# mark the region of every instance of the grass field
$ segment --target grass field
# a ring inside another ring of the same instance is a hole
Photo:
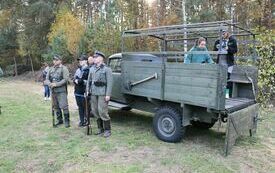
[[[180,143],[173,144],[160,141],[155,136],[152,130],[152,118],[150,114],[142,112],[136,111],[125,112],[116,110],[110,110],[112,121],[112,138],[106,139],[92,135],[86,137],[84,128],[77,128],[78,116],[73,96],[69,94],[72,128],[66,129],[62,126],[58,128],[52,128],[51,121],[50,102],[44,102],[42,95],[42,88],[41,84],[32,82],[7,80],[0,81],[0,106],[2,106],[2,114],[0,114],[0,173],[13,172],[93,172],[106,173],[104,172],[127,173],[144,172],[153,173],[163,173],[200,172],[204,173],[213,172],[221,173],[225,172],[275,172],[275,111],[261,111],[261,117],[264,119],[259,123],[257,136],[251,138],[247,137],[240,139],[228,157],[223,156],[224,133],[219,131],[216,127],[205,131],[192,128],[188,128],[186,136]],[[72,87],[68,90],[72,93]],[[93,127],[95,127],[95,123],[93,119]]]

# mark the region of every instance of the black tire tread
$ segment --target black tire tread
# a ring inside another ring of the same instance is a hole
[[[156,135],[160,140],[167,142],[172,142],[172,143],[181,141],[182,137],[183,138],[185,131],[185,127],[182,126],[182,116],[178,110],[169,106],[165,106],[158,109],[153,119],[153,128]],[[163,136],[159,131],[158,128],[158,120],[162,114],[168,114],[173,118],[174,118],[177,124],[176,125],[176,131],[174,135],[170,137]]]

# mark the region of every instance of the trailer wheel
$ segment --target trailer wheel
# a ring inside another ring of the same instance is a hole
[[[192,126],[193,126],[200,129],[209,129],[214,126],[215,122],[211,123],[202,122],[198,121],[191,121]]]
[[[160,140],[167,142],[178,142],[183,138],[185,131],[185,127],[182,126],[182,116],[179,111],[171,107],[166,106],[161,108],[155,113],[155,115],[153,119],[153,128],[156,135]]]

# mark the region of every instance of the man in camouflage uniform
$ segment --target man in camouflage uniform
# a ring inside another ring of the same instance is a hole
[[[111,135],[111,127],[110,118],[108,112],[108,103],[110,99],[111,95],[113,78],[112,77],[112,73],[111,69],[104,64],[105,55],[102,52],[96,51],[94,55],[94,61],[95,65],[90,68],[89,76],[88,79],[87,84],[88,82],[87,89],[88,92],[91,96],[91,106],[93,115],[97,118],[98,131],[95,135],[102,135],[107,138]]]
[[[66,128],[70,127],[69,113],[67,95],[67,84],[69,77],[69,72],[66,66],[62,65],[62,58],[58,55],[54,55],[53,60],[53,67],[50,68],[48,73],[47,74],[45,84],[46,84],[51,88],[52,92],[52,105],[56,113],[57,119],[57,124],[55,125],[59,125],[63,124],[62,112],[61,109],[63,110],[65,125]]]

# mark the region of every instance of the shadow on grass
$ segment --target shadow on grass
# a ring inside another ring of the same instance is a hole
[[[145,128],[152,128],[152,126],[153,116],[150,116],[150,114],[136,111],[129,111],[115,110],[111,110],[110,113],[111,119],[112,117],[112,122],[114,122],[120,124],[125,124],[125,123],[129,125],[135,124],[136,125],[141,125]]]
[[[204,147],[218,151],[222,151],[224,146],[224,143],[225,135],[224,131],[219,131],[215,128],[212,128],[208,130],[203,129],[199,129],[188,125],[185,135],[183,139],[179,144],[181,143],[192,144],[198,144]],[[117,126],[121,126],[141,131],[152,131],[152,129],[153,115],[145,112],[135,111],[129,111],[113,110],[114,109],[110,110],[110,115],[112,119],[112,123],[116,124]]]

